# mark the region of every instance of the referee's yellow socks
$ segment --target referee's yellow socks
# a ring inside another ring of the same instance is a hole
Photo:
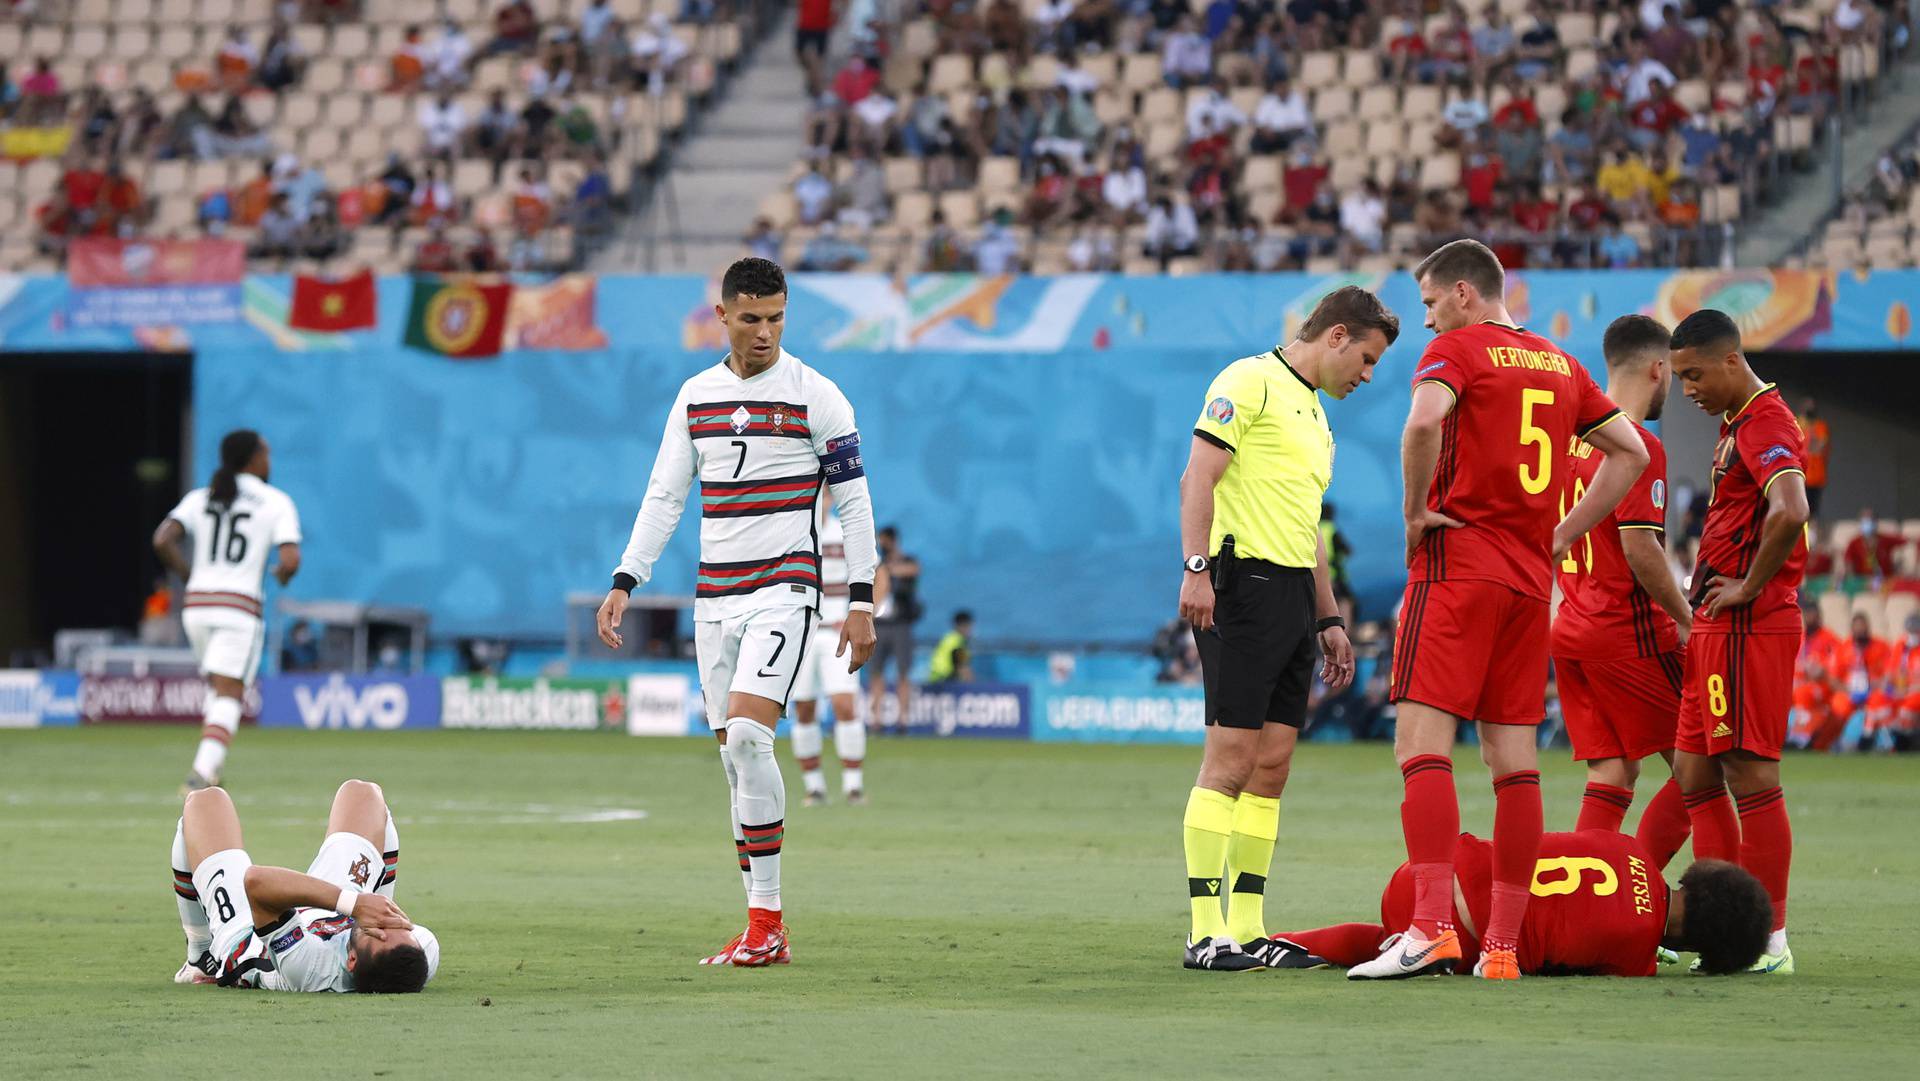
[[[1195,786],[1191,791],[1183,822],[1183,837],[1192,915],[1192,941],[1224,935],[1226,928],[1222,905],[1222,871],[1227,861],[1230,839],[1234,831],[1235,800],[1223,793]]]
[[[1227,929],[1230,936],[1242,944],[1267,936],[1264,921],[1264,891],[1278,832],[1280,800],[1243,792],[1234,803],[1231,836],[1227,852],[1227,867],[1230,880],[1230,892]]]

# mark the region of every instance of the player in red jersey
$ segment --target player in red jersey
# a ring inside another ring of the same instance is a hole
[[[1472,240],[1444,245],[1415,268],[1429,328],[1438,332],[1417,368],[1402,450],[1409,573],[1388,695],[1397,705],[1395,754],[1406,784],[1401,816],[1416,893],[1410,926],[1380,957],[1354,968],[1355,978],[1397,978],[1456,963],[1462,955],[1449,912],[1453,846],[1460,824],[1450,753],[1459,721],[1475,721],[1496,792],[1492,901],[1478,973],[1493,978],[1517,978],[1516,949],[1543,826],[1535,730],[1544,713],[1552,563],[1613,510],[1649,461],[1636,433],[1581,365],[1545,339],[1513,325],[1504,303],[1504,272],[1491,250]],[[1575,435],[1607,454],[1584,497],[1560,519],[1558,474]]]
[[[1723,418],[1712,466],[1712,485],[1691,588],[1696,617],[1688,647],[1675,764],[1692,824],[1696,858],[1735,859],[1764,883],[1774,904],[1774,932],[1755,970],[1788,975],[1794,969],[1784,929],[1792,842],[1778,763],[1792,700],[1792,676],[1803,630],[1796,602],[1807,555],[1804,440],[1794,415],[1777,390],[1754,374],[1742,351],[1738,328],[1727,314],[1704,308],[1683,319],[1672,335],[1671,365],[1687,396],[1705,411]],[[1730,786],[1739,814],[1725,797]]]
[[[1635,426],[1651,461],[1616,510],[1577,542],[1556,566],[1562,598],[1553,621],[1551,647],[1562,708],[1575,759],[1587,763],[1587,783],[1575,829],[1619,830],[1632,802],[1641,759],[1658,753],[1671,765],[1684,661],[1683,644],[1693,618],[1663,552],[1667,465],[1664,446],[1641,422],[1660,419],[1668,389],[1669,332],[1662,324],[1641,314],[1616,318],[1602,340],[1608,372],[1607,394]],[[1669,779],[1643,813],[1637,835],[1662,870],[1687,837],[1690,825],[1677,782]],[[1562,507],[1575,505],[1585,494],[1601,463],[1590,444],[1574,441],[1562,493]]]
[[[1518,940],[1518,966],[1526,974],[1654,976],[1657,947],[1698,952],[1703,972],[1736,973],[1751,965],[1765,944],[1771,912],[1765,889],[1748,872],[1723,861],[1695,861],[1681,877],[1678,887],[1668,887],[1648,851],[1634,838],[1608,830],[1544,834],[1529,884],[1532,895]],[[1415,886],[1410,866],[1402,863],[1382,891],[1380,924],[1360,923],[1285,933],[1285,937],[1331,963],[1350,964],[1374,956],[1390,928],[1405,926],[1412,911]],[[1470,834],[1460,834],[1454,849],[1456,876],[1450,899],[1452,916],[1461,931],[1464,963],[1481,953],[1475,929],[1486,927],[1493,903],[1493,845]]]

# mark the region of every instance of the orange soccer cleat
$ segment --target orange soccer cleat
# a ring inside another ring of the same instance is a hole
[[[1516,952],[1512,949],[1484,949],[1473,970],[1474,977],[1492,980],[1518,980],[1521,974],[1517,961]]]
[[[791,963],[787,932],[779,912],[762,909],[750,909],[750,920],[748,929],[732,950],[731,964],[737,967],[762,967],[774,964]]]

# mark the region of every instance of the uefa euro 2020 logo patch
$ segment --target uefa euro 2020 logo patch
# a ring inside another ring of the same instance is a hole
[[[1655,509],[1664,510],[1666,503],[1666,488],[1664,480],[1656,479],[1651,484],[1651,502]]]
[[[1208,417],[1218,424],[1225,425],[1232,422],[1235,412],[1233,403],[1228,397],[1223,396],[1213,399],[1209,404],[1206,410]]]

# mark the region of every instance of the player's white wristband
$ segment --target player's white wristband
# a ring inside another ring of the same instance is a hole
[[[871,614],[874,610],[874,605],[870,602],[853,601],[849,603],[849,611],[854,612],[861,612]]]
[[[342,889],[336,903],[335,911],[342,915],[351,916],[355,900],[360,892],[352,889]]]

